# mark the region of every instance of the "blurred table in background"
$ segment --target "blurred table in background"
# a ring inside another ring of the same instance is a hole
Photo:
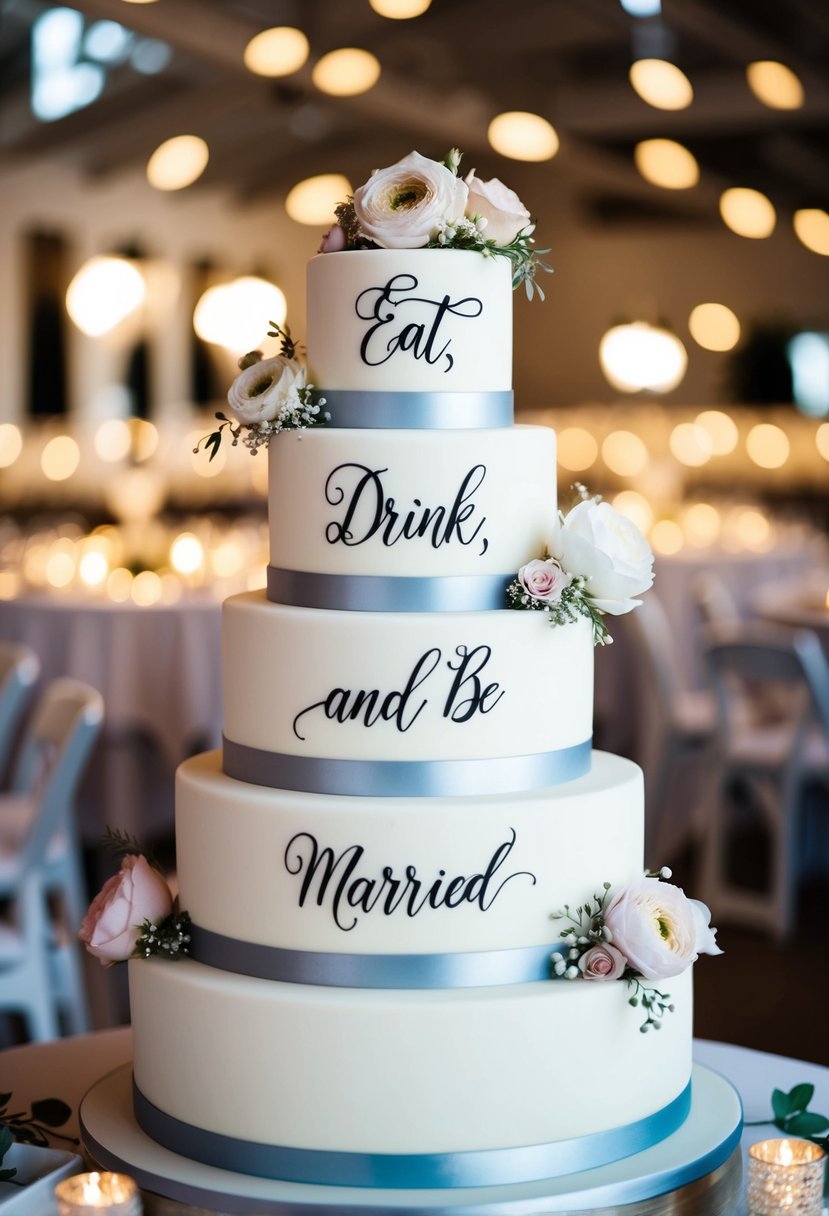
[[[90,766],[80,827],[86,842],[97,842],[107,824],[143,838],[172,828],[172,771],[191,751],[218,745],[221,739],[222,701],[220,646],[220,602],[208,593],[186,595],[173,604],[148,606],[43,593],[0,602],[0,637],[21,641],[33,649],[41,662],[41,686],[57,676],[70,676],[91,684],[104,695],[105,727],[102,742]],[[168,797],[147,797],[146,769],[137,740],[150,742],[170,780]]]
[[[810,629],[820,637],[825,650],[829,653],[829,565],[821,572],[812,572],[806,581],[792,586],[774,583],[760,588],[752,597],[751,612],[761,620],[795,629]]]

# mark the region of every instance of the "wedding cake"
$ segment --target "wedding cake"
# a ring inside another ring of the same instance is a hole
[[[691,1105],[692,963],[701,951],[717,952],[705,909],[643,867],[643,777],[634,763],[591,749],[594,644],[651,583],[651,555],[634,526],[583,491],[571,512],[557,510],[554,433],[512,423],[511,287],[540,270],[527,213],[506,187],[458,177],[456,157],[435,163],[413,155],[358,190],[308,268],[307,373],[286,331],[280,356],[249,356],[229,398],[234,413],[209,440],[231,435],[269,461],[270,563],[266,588],[230,598],[223,608],[224,748],[186,761],[177,775],[176,835],[180,912],[171,917],[177,941],[157,952],[159,912],[148,914],[130,967],[134,1119],[147,1136],[178,1155],[224,1170],[300,1184],[369,1188],[499,1187],[578,1174],[659,1145],[684,1125]]]

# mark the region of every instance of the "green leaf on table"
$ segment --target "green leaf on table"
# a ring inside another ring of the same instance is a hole
[[[790,1113],[801,1112],[805,1111],[814,1095],[815,1089],[814,1084],[802,1083],[793,1088],[788,1095]]]
[[[49,1127],[58,1127],[67,1122],[71,1115],[71,1108],[61,1100],[54,1097],[33,1102],[31,1108],[32,1118]]]
[[[14,1142],[14,1138],[10,1129],[7,1125],[0,1124],[0,1164]],[[0,1170],[0,1181],[8,1180],[14,1177],[17,1172],[13,1167],[12,1169]]]
[[[790,1104],[790,1096],[779,1089],[774,1089],[771,1098],[772,1107],[776,1122],[785,1120],[788,1115],[792,1113],[793,1108]]]
[[[786,1121],[784,1130],[795,1135],[809,1138],[817,1135],[829,1129],[829,1118],[817,1113],[809,1112],[799,1112],[789,1117]]]

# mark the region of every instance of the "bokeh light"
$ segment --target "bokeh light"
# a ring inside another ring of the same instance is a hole
[[[275,284],[254,276],[243,276],[230,283],[209,287],[199,299],[194,312],[193,323],[195,331],[203,341],[222,346],[235,353],[240,354],[256,349],[267,335],[270,320],[281,326],[287,314],[287,303],[284,293]]]
[[[694,423],[681,423],[674,427],[669,438],[669,446],[672,453],[679,462],[688,467],[700,467],[709,461],[713,453],[711,440],[707,431],[702,427]]]
[[[96,452],[101,459],[107,462],[116,462],[125,458],[129,453],[132,441],[128,423],[122,419],[110,419],[100,424],[95,433],[94,440],[94,445]]]
[[[288,193],[285,203],[286,210],[291,219],[298,223],[316,226],[331,224],[335,220],[334,208],[349,195],[353,194],[353,190],[347,178],[340,174],[331,173],[314,176],[298,182]]]
[[[736,424],[731,417],[719,410],[706,410],[698,414],[695,419],[695,424],[707,433],[713,455],[726,455],[730,453],[736,448],[739,437],[739,432]]]
[[[635,433],[625,430],[619,430],[609,433],[602,442],[601,451],[603,461],[610,470],[620,476],[629,477],[634,476],[642,471],[648,463],[648,451],[643,441]]]
[[[654,108],[673,111],[687,108],[693,101],[693,88],[687,76],[674,64],[665,60],[651,58],[637,60],[631,66],[629,73],[630,83],[641,99]]]
[[[180,534],[171,545],[170,552],[170,563],[179,574],[190,575],[195,574],[202,566],[204,562],[204,551],[201,541],[192,533],[186,532]]]
[[[768,423],[761,423],[752,427],[746,438],[746,449],[751,460],[761,468],[770,469],[782,467],[786,462],[790,453],[790,443],[784,431],[778,426]]]
[[[771,108],[782,110],[792,110],[802,108],[805,98],[803,86],[799,78],[791,68],[777,61],[766,60],[751,62],[746,69],[747,81],[752,92],[762,103]]]
[[[800,209],[795,212],[793,218],[793,226],[796,235],[803,245],[810,250],[824,256],[829,256],[829,213],[821,209]]]
[[[696,185],[700,175],[699,166],[693,154],[681,144],[672,140],[659,138],[641,141],[634,149],[634,160],[636,167],[643,178],[652,184],[667,189],[687,189]]]
[[[539,162],[552,159],[559,150],[559,137],[554,127],[541,115],[524,111],[510,111],[499,114],[490,121],[487,132],[488,141],[495,151],[508,158],[530,162]]]
[[[691,312],[688,322],[690,333],[698,345],[708,350],[720,352],[732,349],[739,341],[741,329],[739,321],[734,312],[726,306],[715,302],[708,302],[696,306]]]
[[[312,78],[316,87],[327,94],[341,97],[361,94],[371,89],[377,82],[381,73],[381,66],[376,57],[369,52],[358,48],[341,48],[323,55],[316,63],[312,71]]]
[[[60,435],[54,437],[48,441],[43,450],[41,457],[41,468],[46,478],[52,481],[60,481],[68,479],[77,470],[80,460],[80,450],[78,444],[70,436]]]
[[[96,256],[87,261],[70,282],[66,295],[66,307],[72,321],[85,335],[98,337],[114,329],[141,306],[146,296],[146,286],[143,276],[134,264],[124,258],[107,256]]]
[[[78,572],[81,580],[86,586],[93,587],[103,586],[109,573],[109,564],[103,553],[95,550],[89,550],[83,554],[78,566]]]
[[[576,472],[586,470],[593,465],[598,455],[598,443],[592,434],[584,428],[574,426],[563,428],[557,435],[557,455],[559,465],[568,470]]]
[[[46,565],[46,580],[50,586],[59,589],[67,587],[73,580],[75,576],[75,563],[71,553],[57,549],[49,555]]]
[[[421,15],[430,7],[431,0],[368,0],[373,10],[380,15],[392,19],[411,19]]]
[[[149,184],[158,190],[168,192],[183,189],[194,183],[203,173],[207,166],[209,158],[209,149],[207,143],[200,137],[193,135],[179,135],[164,141],[152,154],[147,164],[146,174]]]
[[[633,522],[644,534],[648,533],[653,523],[653,510],[645,496],[633,490],[624,490],[615,495],[612,501],[613,507]]]
[[[114,602],[125,602],[130,598],[133,576],[129,569],[122,567],[118,567],[109,574],[106,583],[106,593]]]
[[[766,196],[757,190],[746,188],[729,188],[722,193],[719,203],[720,214],[727,227],[736,234],[751,239],[764,239],[772,234],[776,225],[776,214],[774,206]]]
[[[628,324],[615,326],[604,334],[599,345],[599,358],[604,375],[613,388],[623,392],[636,392],[642,390],[669,392],[681,382],[687,367],[687,352],[679,339],[667,330],[638,321]]]
[[[655,552],[665,555],[677,554],[684,546],[684,535],[681,528],[675,521],[668,519],[661,519],[654,524],[650,534],[650,542]]]
[[[711,504],[704,502],[698,502],[688,507],[683,516],[683,526],[685,537],[692,546],[703,548],[713,545],[719,537],[722,526],[722,521],[719,511]]]
[[[287,25],[264,30],[249,41],[244,50],[244,64],[252,73],[266,77],[278,77],[291,74],[299,69],[306,62],[309,52],[308,39],[301,30]]]
[[[160,602],[162,595],[162,582],[160,577],[156,572],[149,570],[143,570],[135,576],[130,589],[131,598],[138,606],[148,606]]]
[[[818,453],[829,463],[829,423],[822,423],[817,429],[815,436],[815,441]]]
[[[18,458],[22,450],[23,444],[22,433],[16,425],[9,423],[2,423],[0,427],[0,468],[10,467]]]

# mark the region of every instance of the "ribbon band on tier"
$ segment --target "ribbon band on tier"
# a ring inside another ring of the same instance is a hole
[[[232,778],[251,784],[293,791],[359,797],[450,797],[508,793],[546,788],[576,779],[590,771],[592,739],[554,751],[518,756],[448,760],[365,760],[313,757],[267,751],[224,738],[223,772]]]
[[[244,1140],[196,1127],[161,1111],[142,1094],[133,1080],[133,1098],[136,1121],[146,1134],[173,1152],[221,1169],[289,1182],[340,1186],[419,1189],[505,1185],[570,1175],[640,1153],[675,1133],[689,1115],[691,1097],[690,1083],[675,1099],[654,1113],[628,1124],[585,1136],[544,1144],[498,1149],[444,1153],[394,1154],[318,1150],[280,1146]]]
[[[314,398],[330,416],[327,425],[334,428],[351,429],[401,429],[405,430],[462,429],[498,429],[512,427],[514,419],[513,391],[465,392],[408,392],[341,390],[320,390],[315,391]]]
[[[267,597],[271,602],[298,607],[367,612],[448,612],[487,611],[506,607],[506,588],[515,575],[421,577],[329,574],[290,570],[269,566],[267,572]]]
[[[560,940],[551,944],[500,950],[423,954],[359,954],[295,950],[235,939],[192,924],[190,930],[189,956],[195,961],[224,971],[272,981],[320,986],[395,990],[468,988],[550,981],[552,977],[551,955],[565,952],[568,946]]]

